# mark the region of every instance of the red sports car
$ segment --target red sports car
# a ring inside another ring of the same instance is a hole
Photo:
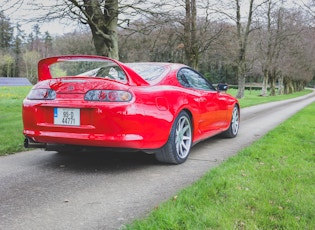
[[[81,55],[79,56],[64,56],[52,57],[41,60],[38,64],[38,73],[39,81],[31,90],[23,103],[23,117],[25,141],[25,147],[36,147],[57,151],[65,147],[79,147],[85,149],[91,147],[100,147],[130,150],[141,150],[148,153],[154,153],[158,161],[175,164],[183,163],[187,158],[193,144],[220,133],[227,137],[235,137],[239,131],[240,107],[237,99],[225,93],[227,85],[221,84],[218,90],[199,73],[187,66],[182,64],[149,62],[145,63],[123,63],[106,57]]]

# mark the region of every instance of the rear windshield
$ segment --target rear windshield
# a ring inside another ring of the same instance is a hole
[[[50,66],[50,71],[52,78],[56,78],[68,76],[93,77],[107,78],[123,82],[127,82],[127,78],[123,70],[115,63],[111,61],[99,61],[83,60],[67,60],[60,62],[55,63]]]
[[[169,71],[170,70],[169,67],[162,63],[128,63],[124,64],[126,65],[132,69],[137,73],[145,80],[149,82],[157,81],[164,77]]]

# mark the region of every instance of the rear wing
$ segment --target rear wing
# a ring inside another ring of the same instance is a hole
[[[144,86],[150,84],[142,78],[133,70],[122,63],[113,59],[107,57],[88,55],[68,55],[66,56],[56,56],[43,59],[39,61],[38,66],[38,80],[41,81],[50,79],[58,77],[75,76],[83,76],[82,73],[93,72],[93,70],[97,70],[97,67],[103,65],[112,66],[114,65],[119,67],[123,71],[126,78],[125,84],[129,85]],[[72,64],[72,69],[68,70],[67,71],[63,69],[63,63],[68,63]],[[91,65],[87,65],[88,62]]]

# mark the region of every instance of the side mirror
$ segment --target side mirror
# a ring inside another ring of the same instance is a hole
[[[227,84],[225,84],[219,83],[217,86],[217,90],[220,91],[227,91],[229,87]]]

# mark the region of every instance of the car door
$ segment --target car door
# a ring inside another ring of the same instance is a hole
[[[199,111],[200,115],[199,117],[198,126],[199,132],[205,134],[209,135],[212,133],[216,133],[226,125],[227,106],[224,102],[224,97],[212,86],[210,82],[205,79],[202,75],[195,71],[191,69],[187,68],[182,68],[178,74],[178,78],[180,82],[183,86],[191,89],[198,92],[198,96],[193,99],[199,103]]]

